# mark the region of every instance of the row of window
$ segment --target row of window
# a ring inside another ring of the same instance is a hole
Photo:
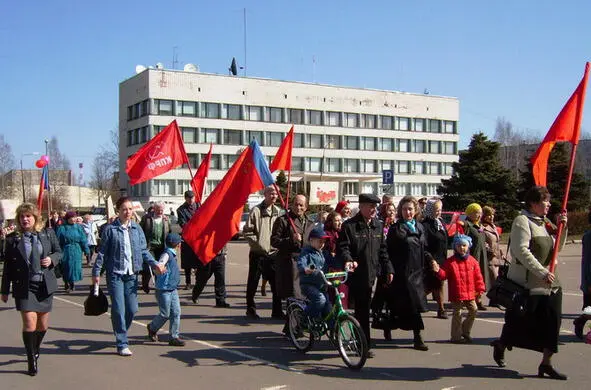
[[[441,154],[457,154],[457,143],[450,141],[402,139],[356,136],[307,134],[294,134],[294,148],[359,150],[395,152],[407,152]],[[262,146],[279,147],[286,133],[278,132],[265,132],[261,131],[199,128],[193,128],[181,127],[183,141],[188,144],[197,143],[232,145],[246,145],[255,139]],[[127,146],[130,146],[147,142],[149,133],[149,126],[127,131]],[[162,130],[163,126],[154,126],[156,134]]]
[[[422,118],[414,118],[372,114],[326,111],[291,108],[227,104],[223,103],[202,102],[149,99],[127,107],[127,120],[130,121],[149,114],[154,115],[196,117],[214,119],[241,120],[276,123],[299,124],[340,127],[424,132],[457,134],[457,122],[445,120]]]

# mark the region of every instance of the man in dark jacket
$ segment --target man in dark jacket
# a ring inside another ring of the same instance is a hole
[[[185,273],[185,290],[191,289],[191,270],[199,265],[199,260],[190,246],[183,241],[181,245],[181,268],[183,268]],[[185,202],[177,210],[178,223],[182,229],[187,222],[189,221],[200,206],[200,204],[195,201],[195,196],[193,191],[186,191],[184,194]]]
[[[384,273],[387,283],[391,283],[393,276],[393,269],[388,257],[382,223],[377,217],[377,204],[381,202],[378,197],[372,194],[359,194],[359,213],[345,222],[342,226],[337,245],[337,254],[342,257],[346,268],[350,268],[354,271],[349,277],[349,294],[355,305],[355,316],[362,328],[368,341],[368,347],[371,348],[370,325],[370,305],[372,288],[378,273]],[[374,353],[370,352],[369,357],[373,357]]]
[[[144,232],[146,238],[148,249],[157,262],[165,248],[165,239],[170,231],[170,222],[168,218],[164,213],[164,205],[162,202],[158,202],[153,205],[153,212],[150,214],[145,214],[140,222],[140,226]],[[141,282],[143,291],[147,293],[150,291],[149,284],[151,277],[151,271],[149,265],[145,265],[141,273],[142,277],[142,281]]]
[[[231,306],[226,301],[225,271],[225,267],[227,252],[226,246],[224,246],[220,252],[206,265],[204,265],[199,261],[197,266],[195,287],[194,285],[191,298],[194,303],[197,303],[200,295],[212,275],[214,276],[214,291],[216,303],[214,307],[223,308],[228,308]]]

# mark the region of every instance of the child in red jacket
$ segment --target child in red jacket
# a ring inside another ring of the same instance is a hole
[[[448,279],[448,290],[449,300],[452,304],[453,312],[451,331],[451,343],[463,344],[472,342],[470,335],[477,311],[477,307],[476,298],[482,294],[485,290],[485,286],[480,269],[479,265],[477,260],[468,253],[472,243],[470,237],[462,234],[459,234],[454,237],[453,244],[454,255],[446,260],[440,269],[438,263],[432,260],[432,267],[440,280]],[[464,305],[468,311],[468,315],[462,323],[462,314],[461,312]]]

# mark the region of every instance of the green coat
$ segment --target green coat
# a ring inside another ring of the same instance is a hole
[[[81,226],[77,224],[67,224],[67,223],[60,226],[57,230],[57,235],[63,254],[61,264],[64,282],[76,282],[82,280],[82,252],[89,254],[89,249],[87,243],[87,238]]]

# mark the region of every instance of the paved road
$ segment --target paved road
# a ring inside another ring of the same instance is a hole
[[[199,305],[192,305],[187,291],[181,291],[182,311],[181,332],[188,342],[184,348],[170,347],[166,342],[154,343],[147,341],[145,327],[157,310],[154,296],[140,293],[140,310],[130,331],[133,358],[123,358],[116,355],[109,316],[85,317],[81,307],[87,292],[79,291],[69,295],[58,293],[54,301],[50,330],[43,344],[39,376],[32,378],[25,375],[26,359],[20,336],[20,318],[15,310],[12,299],[0,309],[0,389],[96,389],[125,388],[167,390],[201,388],[230,389],[383,389],[402,386],[406,389],[509,388],[513,390],[526,389],[589,388],[588,359],[591,347],[575,339],[572,333],[572,318],[579,312],[582,298],[578,289],[581,246],[577,244],[568,245],[561,255],[559,269],[565,287],[563,328],[561,335],[560,353],[555,357],[555,365],[570,376],[566,383],[535,378],[540,355],[529,351],[515,350],[507,354],[508,368],[498,369],[492,359],[492,351],[487,342],[499,335],[503,320],[503,313],[495,309],[480,313],[473,329],[475,343],[471,345],[449,345],[450,320],[436,320],[434,311],[425,315],[425,338],[430,347],[428,353],[412,350],[411,332],[395,331],[391,342],[384,341],[378,331],[372,335],[377,339],[376,354],[361,372],[350,372],[326,340],[306,354],[297,354],[281,333],[282,323],[270,320],[270,297],[256,297],[261,304],[260,314],[267,318],[255,323],[245,320],[245,283],[247,271],[247,244],[240,242],[231,244],[227,271],[230,309],[214,308],[213,287],[207,286]],[[89,269],[85,268],[85,282],[89,281]]]

